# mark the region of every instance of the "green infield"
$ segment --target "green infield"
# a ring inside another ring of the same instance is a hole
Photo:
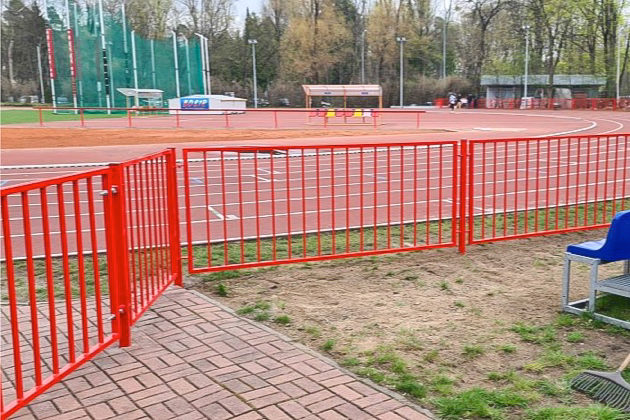
[[[0,125],[18,124],[39,123],[39,112],[35,109],[12,109],[10,110],[0,110]],[[72,111],[59,111],[55,113],[50,110],[42,111],[43,122],[68,121],[79,120],[81,115],[72,113]],[[88,113],[84,113],[84,119],[105,118],[119,118],[124,116],[124,114]]]

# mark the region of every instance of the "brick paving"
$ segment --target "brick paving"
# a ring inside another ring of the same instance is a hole
[[[193,291],[172,287],[145,313],[132,330],[132,347],[121,348],[114,344],[14,415],[13,419],[140,419],[271,419],[371,419],[412,420],[429,419],[430,413],[411,403],[401,396],[358,378],[329,360],[265,326],[240,317],[227,308]]]

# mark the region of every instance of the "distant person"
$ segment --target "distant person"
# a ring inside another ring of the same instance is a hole
[[[462,105],[462,95],[458,93],[456,103],[456,107],[457,109],[461,109]]]
[[[461,101],[461,107],[464,108],[468,108],[468,101],[467,97],[462,97],[460,103]]]
[[[448,98],[450,111],[453,112],[454,112],[456,104],[457,104],[457,97],[454,93],[450,93]]]
[[[473,104],[474,98],[472,94],[468,94],[467,98],[467,102],[468,106],[469,109],[474,108],[474,102]]]

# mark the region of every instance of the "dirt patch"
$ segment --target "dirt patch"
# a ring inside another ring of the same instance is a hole
[[[459,392],[475,387],[487,389],[518,389],[515,377],[521,378],[528,385],[528,407],[536,409],[547,405],[585,407],[592,402],[569,389],[566,378],[584,367],[590,357],[600,358],[610,367],[618,365],[630,349],[630,333],[596,325],[591,321],[560,313],[562,260],[566,244],[603,236],[601,231],[520,240],[470,247],[466,255],[461,255],[452,249],[433,250],[384,256],[295,265],[247,272],[216,273],[188,278],[188,285],[219,298],[226,304],[252,316],[267,312],[271,324],[297,340],[317,349],[327,349],[337,360],[370,377],[370,369],[388,372],[387,363],[379,365],[378,353],[394,354],[405,362],[408,373],[417,378],[429,391],[421,402],[436,410],[438,398],[452,398]],[[505,409],[504,415],[522,417],[526,411],[525,407]],[[434,387],[435,378],[446,377],[453,383],[447,386]],[[586,295],[586,281],[574,291],[574,297]],[[558,388],[557,392],[538,390],[543,382]],[[587,270],[575,263],[575,273],[586,278]],[[603,275],[620,270],[618,266],[604,266]],[[489,378],[490,372],[500,372],[508,376]],[[274,323],[274,318],[283,315],[281,319]],[[216,296],[226,292],[228,297]]]
[[[2,127],[2,134],[1,149],[44,148],[87,146],[150,144],[193,142],[218,142],[267,139],[321,137],[360,136],[379,134],[386,135],[428,133],[444,132],[447,130],[393,130],[383,133],[370,129],[332,130],[250,130],[242,129],[218,130],[150,129],[99,129],[37,128],[10,128]]]

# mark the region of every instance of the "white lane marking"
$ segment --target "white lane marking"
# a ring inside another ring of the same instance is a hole
[[[215,209],[210,205],[208,205],[208,210],[211,212],[221,220],[225,220],[226,218],[224,215]],[[227,220],[236,220],[240,217],[234,215],[228,214],[227,216]]]
[[[601,133],[599,134],[603,135],[611,133],[619,130],[623,128],[624,126],[623,124],[617,121],[605,119],[598,118],[598,120],[603,121],[610,122],[618,125],[618,127],[614,129]]]

